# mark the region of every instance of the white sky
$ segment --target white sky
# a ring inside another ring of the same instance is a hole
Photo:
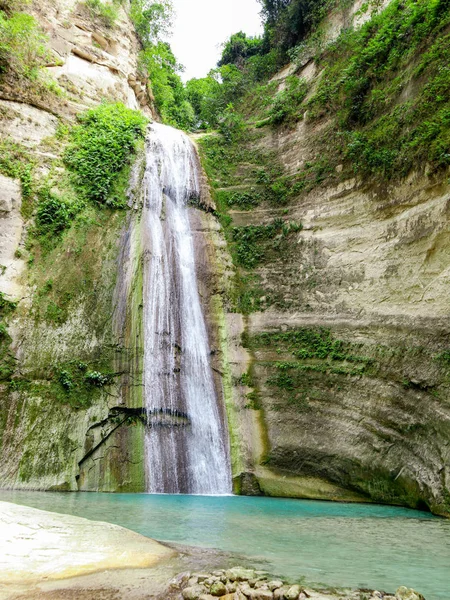
[[[262,32],[261,20],[259,14],[261,7],[257,0],[173,0],[176,13],[173,36],[169,40],[173,51],[178,61],[185,66],[185,72],[181,75],[184,81],[194,77],[198,78],[206,76],[210,69],[214,68],[221,52],[220,45],[232,34],[241,30],[250,35],[256,35]]]

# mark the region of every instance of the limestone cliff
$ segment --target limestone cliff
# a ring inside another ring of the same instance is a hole
[[[103,101],[120,102],[151,117],[151,92],[136,74],[139,45],[125,7],[120,8],[114,25],[107,26],[87,9],[86,4],[63,0],[56,2],[39,1],[26,6],[46,35],[47,75],[42,84],[5,74],[0,85],[0,103],[3,171],[14,168],[21,180],[2,176],[0,183],[0,287],[2,302],[16,307],[8,316],[8,334],[4,334],[4,345],[10,345],[5,356],[14,361],[14,375],[2,372],[0,387],[1,416],[0,421],[1,458],[0,481],[3,487],[78,490],[144,490],[142,424],[131,409],[142,406],[140,313],[141,309],[141,261],[140,196],[132,194],[142,175],[138,160],[129,190],[130,210],[94,212],[77,223],[56,243],[45,248],[30,248],[29,235],[33,228],[34,205],[27,188],[27,171],[36,185],[45,181],[57,191],[63,188],[67,175],[61,157],[63,144],[58,134],[72,124],[78,113]],[[94,385],[85,400],[75,394],[69,403],[60,386],[61,373],[73,370],[112,373],[107,386]]]
[[[331,154],[329,144],[320,133],[329,129],[334,115],[318,121],[306,114],[293,125],[275,126],[261,122],[256,101],[249,97],[239,109],[247,121],[246,138],[228,146],[212,135],[200,139],[205,164],[218,204],[228,243],[239,277],[234,279],[230,256],[223,253],[223,239],[215,238],[221,290],[229,290],[218,302],[223,308],[223,359],[228,368],[226,376],[236,490],[250,494],[384,502],[429,509],[444,516],[450,514],[450,461],[449,356],[450,338],[449,317],[449,170],[419,163],[406,177],[387,179],[354,174],[348,164],[319,162]],[[306,104],[320,84],[324,69],[308,53],[275,77],[268,90],[284,90],[291,74],[306,82]],[[424,80],[416,84],[413,71],[421,56],[415,55],[404,75],[404,91],[397,102],[413,101]],[[334,11],[322,25],[332,42],[350,17]],[[298,186],[286,187],[295,176]]]

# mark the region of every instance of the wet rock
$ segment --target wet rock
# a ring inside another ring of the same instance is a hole
[[[402,586],[396,590],[395,596],[396,600],[424,600],[423,596],[414,590],[409,588],[404,587],[406,586]]]
[[[190,573],[188,572],[182,572],[174,577],[170,582],[169,585],[170,589],[175,590],[181,589],[187,585],[190,578]]]
[[[372,592],[372,599],[370,600],[382,599],[383,597],[383,595],[378,591],[376,590]]]
[[[268,588],[272,591],[273,591],[278,588],[280,588],[283,586],[283,582],[280,580],[273,580],[268,583]]]
[[[247,581],[255,578],[256,574],[254,570],[242,568],[243,567],[234,567],[228,570],[227,570],[225,574],[227,578],[231,581]]]
[[[215,597],[211,595],[206,593],[201,595],[198,600],[216,600],[216,598]]]
[[[297,600],[300,594],[301,590],[300,586],[298,585],[292,585],[284,596],[286,600]]]
[[[218,597],[223,596],[227,594],[227,590],[225,585],[223,582],[219,581],[215,581],[211,586],[210,588],[210,592],[212,596]]]
[[[194,576],[191,576],[188,581],[187,583],[187,587],[191,587],[199,583],[198,578]]]
[[[224,575],[225,573],[225,571],[223,570],[217,570],[212,572],[212,575],[216,577],[220,577]]]
[[[287,594],[290,588],[287,586],[285,586],[284,585],[280,588],[278,588],[274,590],[273,594],[274,600],[282,600],[285,598],[285,594]]]
[[[207,591],[205,586],[198,584],[195,585],[187,587],[182,591],[182,595],[184,599],[185,600],[198,600],[200,596],[206,593]]]

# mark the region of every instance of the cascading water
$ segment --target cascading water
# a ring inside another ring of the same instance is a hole
[[[192,143],[184,133],[168,126],[153,124],[150,128],[146,150],[146,170],[144,182],[146,227],[148,231],[150,253],[145,268],[144,296],[145,326],[144,381],[147,419],[146,440],[147,468],[147,490],[153,493],[221,494],[231,493],[231,480],[226,429],[221,419],[210,362],[208,338],[197,286],[193,239],[189,220],[188,201],[200,195],[198,160]]]

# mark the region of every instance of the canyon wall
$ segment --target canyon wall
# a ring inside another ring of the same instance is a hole
[[[450,514],[449,438],[450,434],[449,377],[449,250],[448,245],[450,194],[448,168],[437,170],[421,162],[406,177],[387,179],[354,174],[347,164],[334,164],[322,174],[319,161],[330,154],[322,135],[333,119],[311,119],[307,111],[296,123],[278,126],[264,123],[255,108],[238,107],[246,121],[246,137],[227,145],[213,135],[202,137],[199,142],[235,266],[224,249],[224,237],[211,235],[217,256],[223,341],[222,349],[230,422],[235,487],[240,493],[390,503],[428,509],[443,515]],[[318,88],[324,70],[308,55],[273,78],[279,91],[285,89],[292,74],[307,83],[306,104]],[[306,173],[306,178],[280,202],[272,195],[280,188],[263,186],[275,167],[285,180]],[[331,13],[324,26],[334,40],[348,19]],[[413,100],[417,91],[412,69],[400,99]],[[310,183],[310,172],[317,178]]]
[[[1,457],[0,480],[2,487],[69,490],[142,491],[144,487],[143,450],[143,423],[136,415],[142,405],[142,271],[141,199],[142,155],[136,162],[128,190],[129,211],[100,210],[77,222],[53,245],[30,248],[29,235],[33,228],[34,207],[19,179],[2,176],[0,188],[0,241],[1,259],[0,290],[5,301],[14,303],[16,307],[8,316],[8,349],[5,356],[13,361],[14,375],[0,380],[1,417],[0,422]],[[139,44],[126,10],[122,7],[113,26],[107,26],[80,3],[72,1],[39,2],[26,7],[46,33],[46,44],[51,57],[42,83],[4,75],[0,88],[2,156],[20,162],[17,172],[28,166],[36,183],[49,182],[52,192],[65,194],[69,175],[62,160],[64,145],[60,133],[75,123],[77,114],[102,102],[121,102],[133,109],[141,109],[150,119],[152,115],[151,91],[137,74]],[[67,374],[79,380],[87,371],[98,378],[87,394],[80,386],[80,396],[74,391],[69,400],[60,383]],[[106,385],[102,385],[101,371],[113,374]]]

